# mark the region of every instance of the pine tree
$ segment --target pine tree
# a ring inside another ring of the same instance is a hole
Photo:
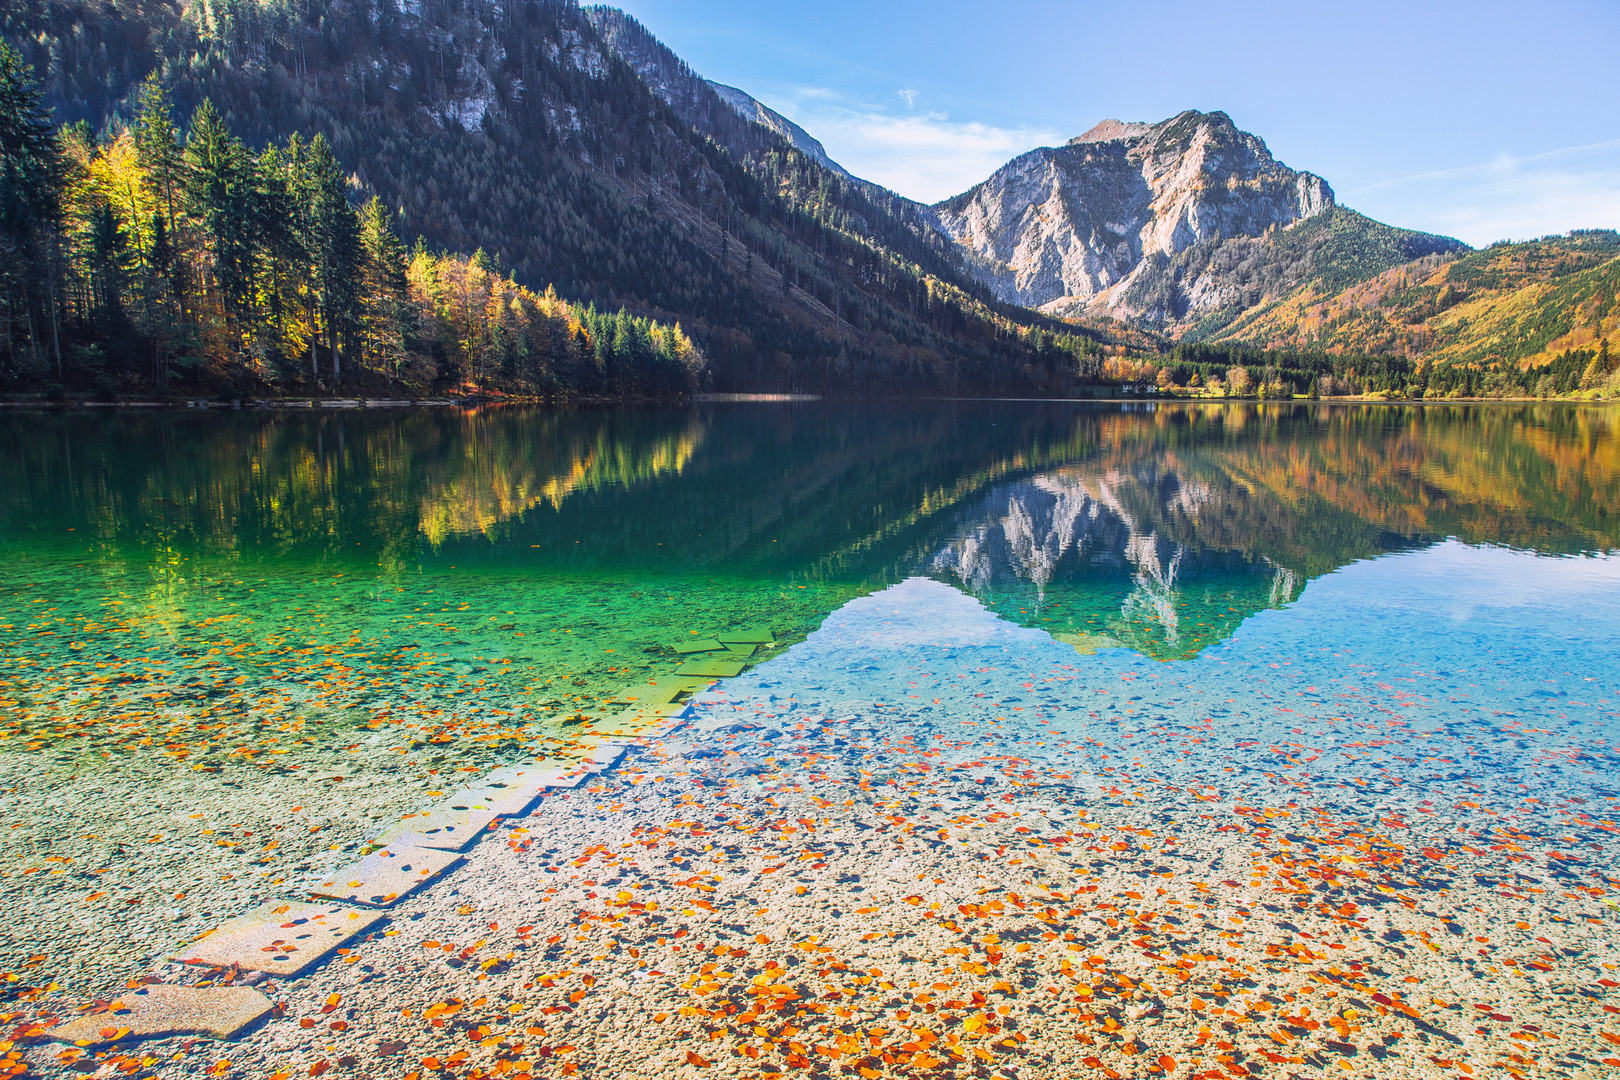
[[[5,290],[7,364],[15,368],[14,333],[19,322],[26,326],[30,350],[38,359],[47,347],[42,337],[48,325],[49,343],[61,375],[61,355],[57,297],[58,270],[56,254],[61,217],[63,164],[48,114],[42,105],[42,94],[33,81],[32,70],[9,44],[0,40],[0,283]]]
[[[1606,384],[1610,370],[1610,359],[1608,338],[1604,338],[1601,343],[1599,350],[1594,354],[1584,370],[1579,385],[1579,389],[1586,390],[1600,389]]]
[[[254,162],[254,206],[256,221],[258,282],[256,288],[258,316],[253,352],[277,366],[287,358],[286,345],[289,335],[289,319],[299,310],[299,295],[308,262],[295,227],[299,215],[287,153],[279,147],[267,147]]]
[[[152,345],[155,385],[161,389],[169,379],[169,362],[184,341],[183,296],[176,284],[180,277],[178,266],[180,262],[173,242],[164,211],[160,209],[153,212],[148,225],[148,240],[146,260],[147,278],[143,287],[147,300],[143,312],[141,329]]]
[[[366,337],[373,356],[390,379],[395,378],[406,354],[405,326],[408,289],[405,254],[395,229],[394,215],[375,195],[362,209],[360,216],[360,241],[365,254],[364,282],[361,299]]]
[[[144,181],[153,200],[161,205],[168,234],[173,237],[176,231],[176,214],[184,189],[185,157],[174,123],[171,103],[155,73],[146,80],[141,89],[134,128],[137,156]]]
[[[195,112],[185,148],[185,210],[197,224],[202,235],[216,301],[237,344],[250,322],[258,245],[253,162],[244,145],[229,130],[223,117],[207,98]]]
[[[128,234],[109,201],[100,200],[92,210],[82,249],[82,256],[92,285],[93,317],[103,336],[114,333],[124,318],[123,297],[127,276],[133,268],[134,262],[129,246]]]
[[[161,388],[169,379],[169,359],[183,346],[186,337],[187,267],[180,251],[182,230],[179,214],[185,193],[185,156],[174,121],[171,103],[155,73],[142,84],[133,132],[140,179],[149,202],[156,207],[148,221],[143,289],[142,328],[154,346],[155,382]]]
[[[307,233],[303,240],[309,254],[316,305],[331,354],[333,383],[342,382],[341,341],[352,334],[359,322],[359,287],[362,253],[357,215],[347,199],[347,181],[325,137],[319,134],[310,142],[297,195],[308,201]]]

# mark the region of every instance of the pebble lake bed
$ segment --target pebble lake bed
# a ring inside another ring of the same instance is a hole
[[[727,452],[762,439],[727,410],[663,427],[704,436],[673,480],[633,463],[627,478],[507,512],[402,564],[361,573],[329,550],[298,568],[168,543],[185,584],[162,594],[150,550],[86,565],[83,554],[14,543],[4,612],[0,808],[10,833],[0,879],[10,1075],[488,1077],[619,1076],[1601,1076],[1620,1066],[1620,565],[1609,530],[1620,474],[1608,420],[1571,441],[1565,412],[1519,428],[1593,513],[1549,501],[1513,507],[1509,482],[1459,458],[1433,420],[1394,432],[1376,409],[1357,421],[1376,445],[1345,478],[1314,476],[1333,415],[1311,410],[1280,430],[1251,408],[1196,440],[1153,413],[1089,439],[1096,412],[988,436],[1012,411],[969,412],[985,460],[849,491],[812,514],[820,489],[776,461]],[[634,497],[653,523],[640,577],[609,561],[525,569],[512,561],[626,529],[609,500]],[[695,483],[709,469],[701,528],[660,511],[645,485]],[[838,477],[825,411],[791,410],[817,454],[805,475]],[[1266,482],[1272,458],[1297,463],[1290,487]],[[1404,496],[1377,467],[1392,460],[1415,480]],[[744,461],[752,488],[705,461]],[[1338,514],[1306,504],[1331,488]],[[796,539],[831,535],[813,558]]]

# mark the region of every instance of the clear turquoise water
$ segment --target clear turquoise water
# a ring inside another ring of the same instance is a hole
[[[7,994],[69,1008],[150,968],[173,943],[352,855],[389,815],[423,806],[468,773],[551,746],[628,683],[675,670],[677,640],[767,624],[778,638],[752,669],[698,696],[683,728],[592,792],[545,802],[527,823],[570,905],[603,907],[597,885],[681,892],[697,861],[729,847],[797,867],[760,883],[765,902],[854,957],[867,939],[846,921],[848,881],[906,915],[914,888],[964,917],[904,931],[940,939],[906,963],[955,988],[986,890],[1052,889],[1097,908],[1067,916],[1097,964],[1096,985],[1058,1016],[1009,997],[1010,1021],[1037,1036],[1066,1024],[1051,1068],[1070,1076],[1093,1047],[1114,1070],[1138,1076],[1160,1053],[1232,1076],[1209,1039],[1207,1007],[1290,1003],[1330,984],[1370,1017],[1356,1058],[1323,1026],[1308,1052],[1225,1021],[1249,1075],[1347,1064],[1392,1076],[1468,1058],[1547,1075],[1591,1076],[1615,952],[1620,714],[1620,413],[1571,407],[1111,406],[1023,403],[713,404],[665,410],[6,415],[0,428],[0,803],[8,828],[0,900],[32,914],[0,932]],[[693,834],[680,859],[569,872],[600,838],[599,793],[658,835]],[[765,1038],[716,1016],[696,1046],[783,1057],[781,1017]],[[470,999],[459,975],[392,937],[366,951]],[[1518,1022],[1564,1033],[1548,1051],[1468,1025],[1510,998]],[[1426,1029],[1373,1028],[1374,997],[1422,987]],[[1019,950],[983,978],[1069,985],[1057,957]],[[1146,990],[1142,967],[1225,951],[1236,966]],[[494,922],[528,922],[519,896],[509,917],[432,909],[444,940],[476,939]],[[812,864],[778,821],[791,808],[839,831]],[[924,991],[864,1007],[867,1024],[913,1013],[940,1027]],[[1006,943],[1051,940],[1023,903],[1004,911]],[[528,841],[515,832],[490,871],[522,876]],[[748,945],[767,907],[716,911]],[[244,1060],[315,1062],[267,1037]],[[1165,1023],[1126,1034],[1130,1003],[1150,1000]],[[321,1001],[348,967],[336,965],[294,992]],[[1174,898],[1186,918],[1153,923],[1142,896]],[[1231,913],[1254,923],[1240,956]],[[434,1029],[412,1053],[448,1053]]]
[[[1323,639],[1354,641],[1366,657],[1411,647],[1397,636],[1364,637],[1416,601],[1446,584],[1484,607],[1417,645],[1451,648],[1443,663],[1458,676],[1524,653],[1543,619],[1582,625],[1597,657],[1613,642],[1612,596],[1591,557],[1620,545],[1620,458],[1614,413],[1564,407],[1120,406],[895,403],[880,406],[735,404],[659,410],[323,413],[11,414],[0,429],[0,720],[10,748],[133,745],[145,738],[181,757],[264,736],[272,724],[403,725],[474,763],[546,735],[560,718],[591,714],[616,687],[673,665],[669,643],[688,634],[771,622],[784,645],[802,638],[845,602],[919,574],[967,592],[1001,617],[1113,662],[1107,649],[1207,668],[1213,647],[1259,634],[1300,598],[1338,589],[1340,602],[1284,632],[1276,648],[1310,651]],[[1558,615],[1536,605],[1490,605],[1489,595],[1533,571],[1536,581],[1594,581],[1588,611]],[[1445,573],[1404,555],[1450,539],[1559,559],[1505,562],[1490,590],[1455,544]],[[174,736],[182,717],[214,720],[209,738]],[[1477,633],[1488,616],[1501,639]]]

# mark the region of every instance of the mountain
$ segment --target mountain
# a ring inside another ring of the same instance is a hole
[[[773,131],[789,144],[828,170],[847,180],[856,180],[851,174],[828,156],[823,145],[799,126],[738,88],[707,80],[708,84],[718,97],[744,119]]]
[[[32,65],[86,175],[61,241],[68,260],[0,266],[8,333],[0,337],[0,389],[113,382],[133,390],[174,359],[177,389],[314,392],[312,370],[337,370],[337,353],[381,355],[385,335],[299,328],[301,277],[272,245],[268,202],[239,214],[251,259],[216,258],[198,216],[170,207],[184,265],[157,273],[148,241],[153,194],[126,170],[143,79],[155,75],[174,102],[182,133],[207,99],[263,171],[296,133],[325,138],[339,202],[377,199],[407,241],[417,236],[455,281],[500,285],[450,294],[437,272],[412,279],[433,332],[396,324],[385,349],[411,352],[420,385],[515,393],[628,393],[602,340],[610,325],[632,355],[643,330],[660,335],[708,390],[1074,394],[1095,383],[1213,384],[1235,365],[1275,371],[1257,385],[1303,393],[1327,374],[1365,389],[1372,364],[1384,392],[1475,393],[1481,379],[1425,379],[1420,359],[1459,369],[1544,362],[1560,394],[1578,389],[1615,323],[1615,267],[1597,234],[1473,254],[1458,241],[1383,225],[1339,205],[1323,178],[1290,169],[1223,113],[1187,112],[1157,124],[1105,121],[1064,146],[1032,150],[960,196],[930,207],[848,174],[811,135],[742,91],[704,79],[623,11],[562,0],[306,0],[297,6],[253,0],[24,0],[0,11],[0,32]],[[204,336],[182,316],[167,347],[138,325],[181,305],[187,279],[208,288],[234,267],[277,276],[287,305],[244,283]],[[1175,347],[1170,373],[1104,351],[1162,354]],[[496,294],[530,310],[514,333]],[[1542,384],[1522,373],[1495,382],[1515,394]],[[403,368],[369,367],[383,391]],[[1249,346],[1293,350],[1293,357],[1248,355]],[[98,251],[94,273],[77,265]]]
[[[1330,281],[1313,281],[1246,312],[1221,330],[1217,340],[1240,341],[1270,348],[1299,348],[1406,356],[1433,364],[1491,369],[1503,365],[1537,369],[1552,366],[1553,394],[1593,388],[1579,385],[1607,339],[1620,346],[1620,234],[1610,230],[1588,230],[1521,243],[1502,243],[1454,258],[1431,257],[1404,264],[1362,281],[1340,286]],[[1599,362],[1602,376],[1612,375],[1619,356]]]
[[[847,226],[917,261],[926,273],[974,288],[957,245],[939,230],[937,220],[930,208],[855,176],[830,159],[821,143],[799,127],[742,91],[701,77],[653,35],[644,25],[618,9],[596,5],[582,10],[604,42],[682,121],[758,172],[776,175],[781,171],[784,150],[796,150],[817,167],[806,171],[802,182],[815,187],[816,200],[834,199],[848,211]]]
[[[57,122],[85,121],[91,140],[112,140],[133,121],[141,80],[156,73],[175,103],[181,127],[206,98],[250,149],[283,144],[293,132],[326,137],[357,201],[374,194],[399,213],[406,240],[420,233],[429,247],[473,255],[538,291],[552,284],[562,298],[677,324],[702,346],[714,390],[1069,391],[1094,375],[1098,342],[1044,317],[999,302],[967,273],[955,245],[935,230],[925,209],[821,164],[755,115],[747,119],[629,17],[563,0],[521,0],[494,6],[474,0],[313,0],[297,5],[248,3],[171,5],[140,0],[34,0],[6,7],[1,29],[40,75]],[[114,371],[133,377],[141,350],[104,335],[96,343]],[[258,370],[250,349],[233,352],[201,358],[223,379]],[[137,222],[120,222],[117,202],[107,203],[111,227],[132,236]],[[68,334],[85,338],[93,330],[69,310]]]
[[[1385,226],[1339,206],[1326,180],[1277,162],[1261,139],[1238,129],[1226,114],[1189,111],[1154,125],[1105,120],[1064,146],[1036,149],[1013,160],[975,188],[933,207],[941,229],[966,251],[969,269],[1002,299],[1063,316],[1107,316],[1160,330],[1173,337],[1208,337],[1243,312],[1311,281],[1358,281],[1422,256],[1467,250],[1459,241]]]

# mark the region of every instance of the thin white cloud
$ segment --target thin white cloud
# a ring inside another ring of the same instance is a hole
[[[1620,138],[1554,149],[1535,154],[1516,157],[1502,154],[1489,162],[1472,164],[1445,169],[1424,172],[1365,185],[1358,190],[1367,191],[1416,182],[1473,174],[1483,170],[1497,171],[1563,159],[1580,158],[1587,155],[1609,151],[1620,151]]]
[[[1494,160],[1382,181],[1344,193],[1356,206],[1382,221],[1454,236],[1479,247],[1501,239],[1521,240],[1583,228],[1620,228],[1620,138],[1517,157],[1503,155]]]
[[[918,201],[933,203],[969,189],[1014,157],[1035,147],[1060,143],[1066,138],[1054,132],[1033,128],[1003,128],[978,122],[956,122],[943,112],[895,112],[884,106],[852,101],[824,87],[807,86],[787,88],[768,102],[822,142],[829,155],[851,172]],[[901,90],[899,94],[911,107],[920,95],[915,90]]]
[[[914,109],[917,101],[920,96],[920,92],[914,89],[908,88],[904,88],[897,91],[897,95],[905,101],[908,109]]]

